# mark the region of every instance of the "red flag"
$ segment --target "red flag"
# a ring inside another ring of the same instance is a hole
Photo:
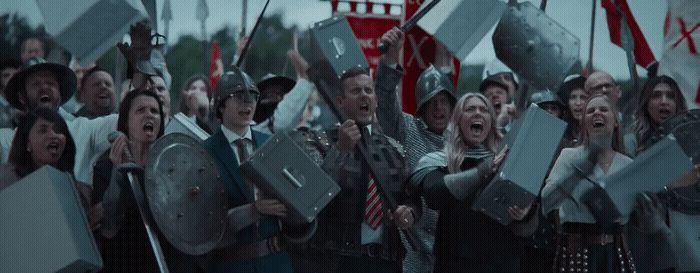
[[[417,80],[422,72],[432,63],[435,61],[436,41],[432,36],[419,27],[415,27],[406,34],[403,51],[403,65],[405,69],[405,73],[402,82],[402,93],[401,97],[402,101],[402,108],[404,112],[414,114],[417,112],[416,106],[415,88]],[[405,9],[404,20],[410,19],[418,10],[423,1],[405,0],[404,5]],[[459,76],[460,61],[453,57],[453,83],[456,88]]]
[[[221,54],[219,46],[217,41],[213,40],[211,44],[212,47],[211,52],[212,52],[210,66],[209,77],[211,89],[210,88],[208,96],[212,97],[216,89],[217,84],[219,79],[220,79],[224,72],[223,63],[221,58]]]
[[[619,5],[620,10],[624,15],[626,22],[630,29],[634,40],[634,56],[637,63],[646,68],[656,60],[645,38],[632,14],[626,0],[602,0],[601,5],[606,11],[607,19],[611,41],[618,46],[622,46],[621,41],[622,23],[622,14],[619,13],[615,5]]]

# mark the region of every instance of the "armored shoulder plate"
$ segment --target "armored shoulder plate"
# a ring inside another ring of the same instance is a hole
[[[299,145],[305,152],[308,155],[318,164],[320,164],[331,146],[330,141],[326,135],[324,131],[319,131],[313,130],[307,127],[302,127],[290,132],[289,134],[293,141]]]
[[[391,146],[396,149],[396,151],[400,154],[402,158],[405,158],[407,153],[407,152],[402,144],[396,140],[388,136],[385,136],[386,139]]]

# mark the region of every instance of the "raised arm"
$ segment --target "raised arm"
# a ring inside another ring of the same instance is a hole
[[[398,28],[394,28],[383,35],[381,41],[385,44],[391,44],[389,50],[382,57],[377,67],[375,87],[377,94],[378,103],[377,116],[379,124],[383,129],[384,133],[404,144],[404,134],[406,125],[403,122],[401,106],[397,95],[396,88],[403,75],[403,71],[399,63],[400,50],[403,45],[404,34]]]

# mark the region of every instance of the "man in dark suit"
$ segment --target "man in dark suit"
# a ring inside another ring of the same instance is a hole
[[[414,212],[414,206],[399,205],[395,211],[390,211],[387,203],[379,193],[377,182],[369,173],[369,167],[354,147],[370,142],[377,143],[378,149],[384,151],[387,157],[396,158],[388,168],[382,171],[388,174],[382,182],[387,194],[393,197],[400,204],[407,204],[405,183],[408,170],[402,147],[398,142],[384,135],[374,119],[377,104],[374,83],[368,71],[361,68],[352,68],[344,73],[340,79],[341,89],[339,94],[336,98],[339,109],[347,120],[336,130],[329,132],[329,137],[334,141],[324,160],[322,167],[341,187],[341,192],[318,216],[319,221],[318,230],[310,244],[312,249],[330,257],[320,263],[325,267],[323,272],[361,272],[392,273],[401,272],[401,261],[404,251],[400,241],[399,229],[408,228],[413,224],[418,212]],[[307,269],[306,272],[321,272],[321,270]]]
[[[279,200],[271,199],[261,192],[243,176],[239,167],[257,147],[261,146],[270,135],[252,130],[251,125],[260,93],[255,84],[248,75],[234,67],[233,71],[225,73],[218,85],[215,95],[214,108],[217,118],[221,120],[221,128],[203,143],[217,162],[221,176],[226,188],[229,205],[233,209],[232,216],[223,240],[223,247],[208,254],[204,267],[207,272],[249,272],[256,273],[279,272],[292,272],[292,268],[288,255],[283,249],[283,241],[281,220],[286,217],[287,209]],[[314,231],[303,227],[298,228],[286,226],[284,237],[308,238]]]

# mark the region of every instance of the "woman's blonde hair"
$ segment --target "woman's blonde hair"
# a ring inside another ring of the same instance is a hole
[[[581,135],[580,138],[582,140],[580,145],[587,148],[590,146],[590,137],[587,130],[585,125],[586,119],[586,110],[591,101],[599,98],[604,100],[609,106],[610,112],[614,113],[613,114],[613,118],[616,123],[616,125],[613,131],[612,139],[611,143],[612,145],[612,149],[618,153],[625,154],[624,145],[623,139],[621,131],[621,126],[618,117],[618,111],[617,107],[613,104],[607,96],[603,94],[596,94],[589,97],[584,107],[584,115],[580,122],[579,126]]]
[[[447,166],[450,173],[453,173],[461,171],[460,167],[463,161],[467,146],[459,127],[459,122],[464,114],[465,106],[466,102],[473,98],[478,98],[487,106],[491,120],[491,124],[485,143],[485,147],[495,153],[497,144],[500,138],[496,128],[496,116],[495,111],[490,101],[484,96],[478,93],[467,93],[460,98],[456,104],[445,132],[445,152],[447,156]]]

